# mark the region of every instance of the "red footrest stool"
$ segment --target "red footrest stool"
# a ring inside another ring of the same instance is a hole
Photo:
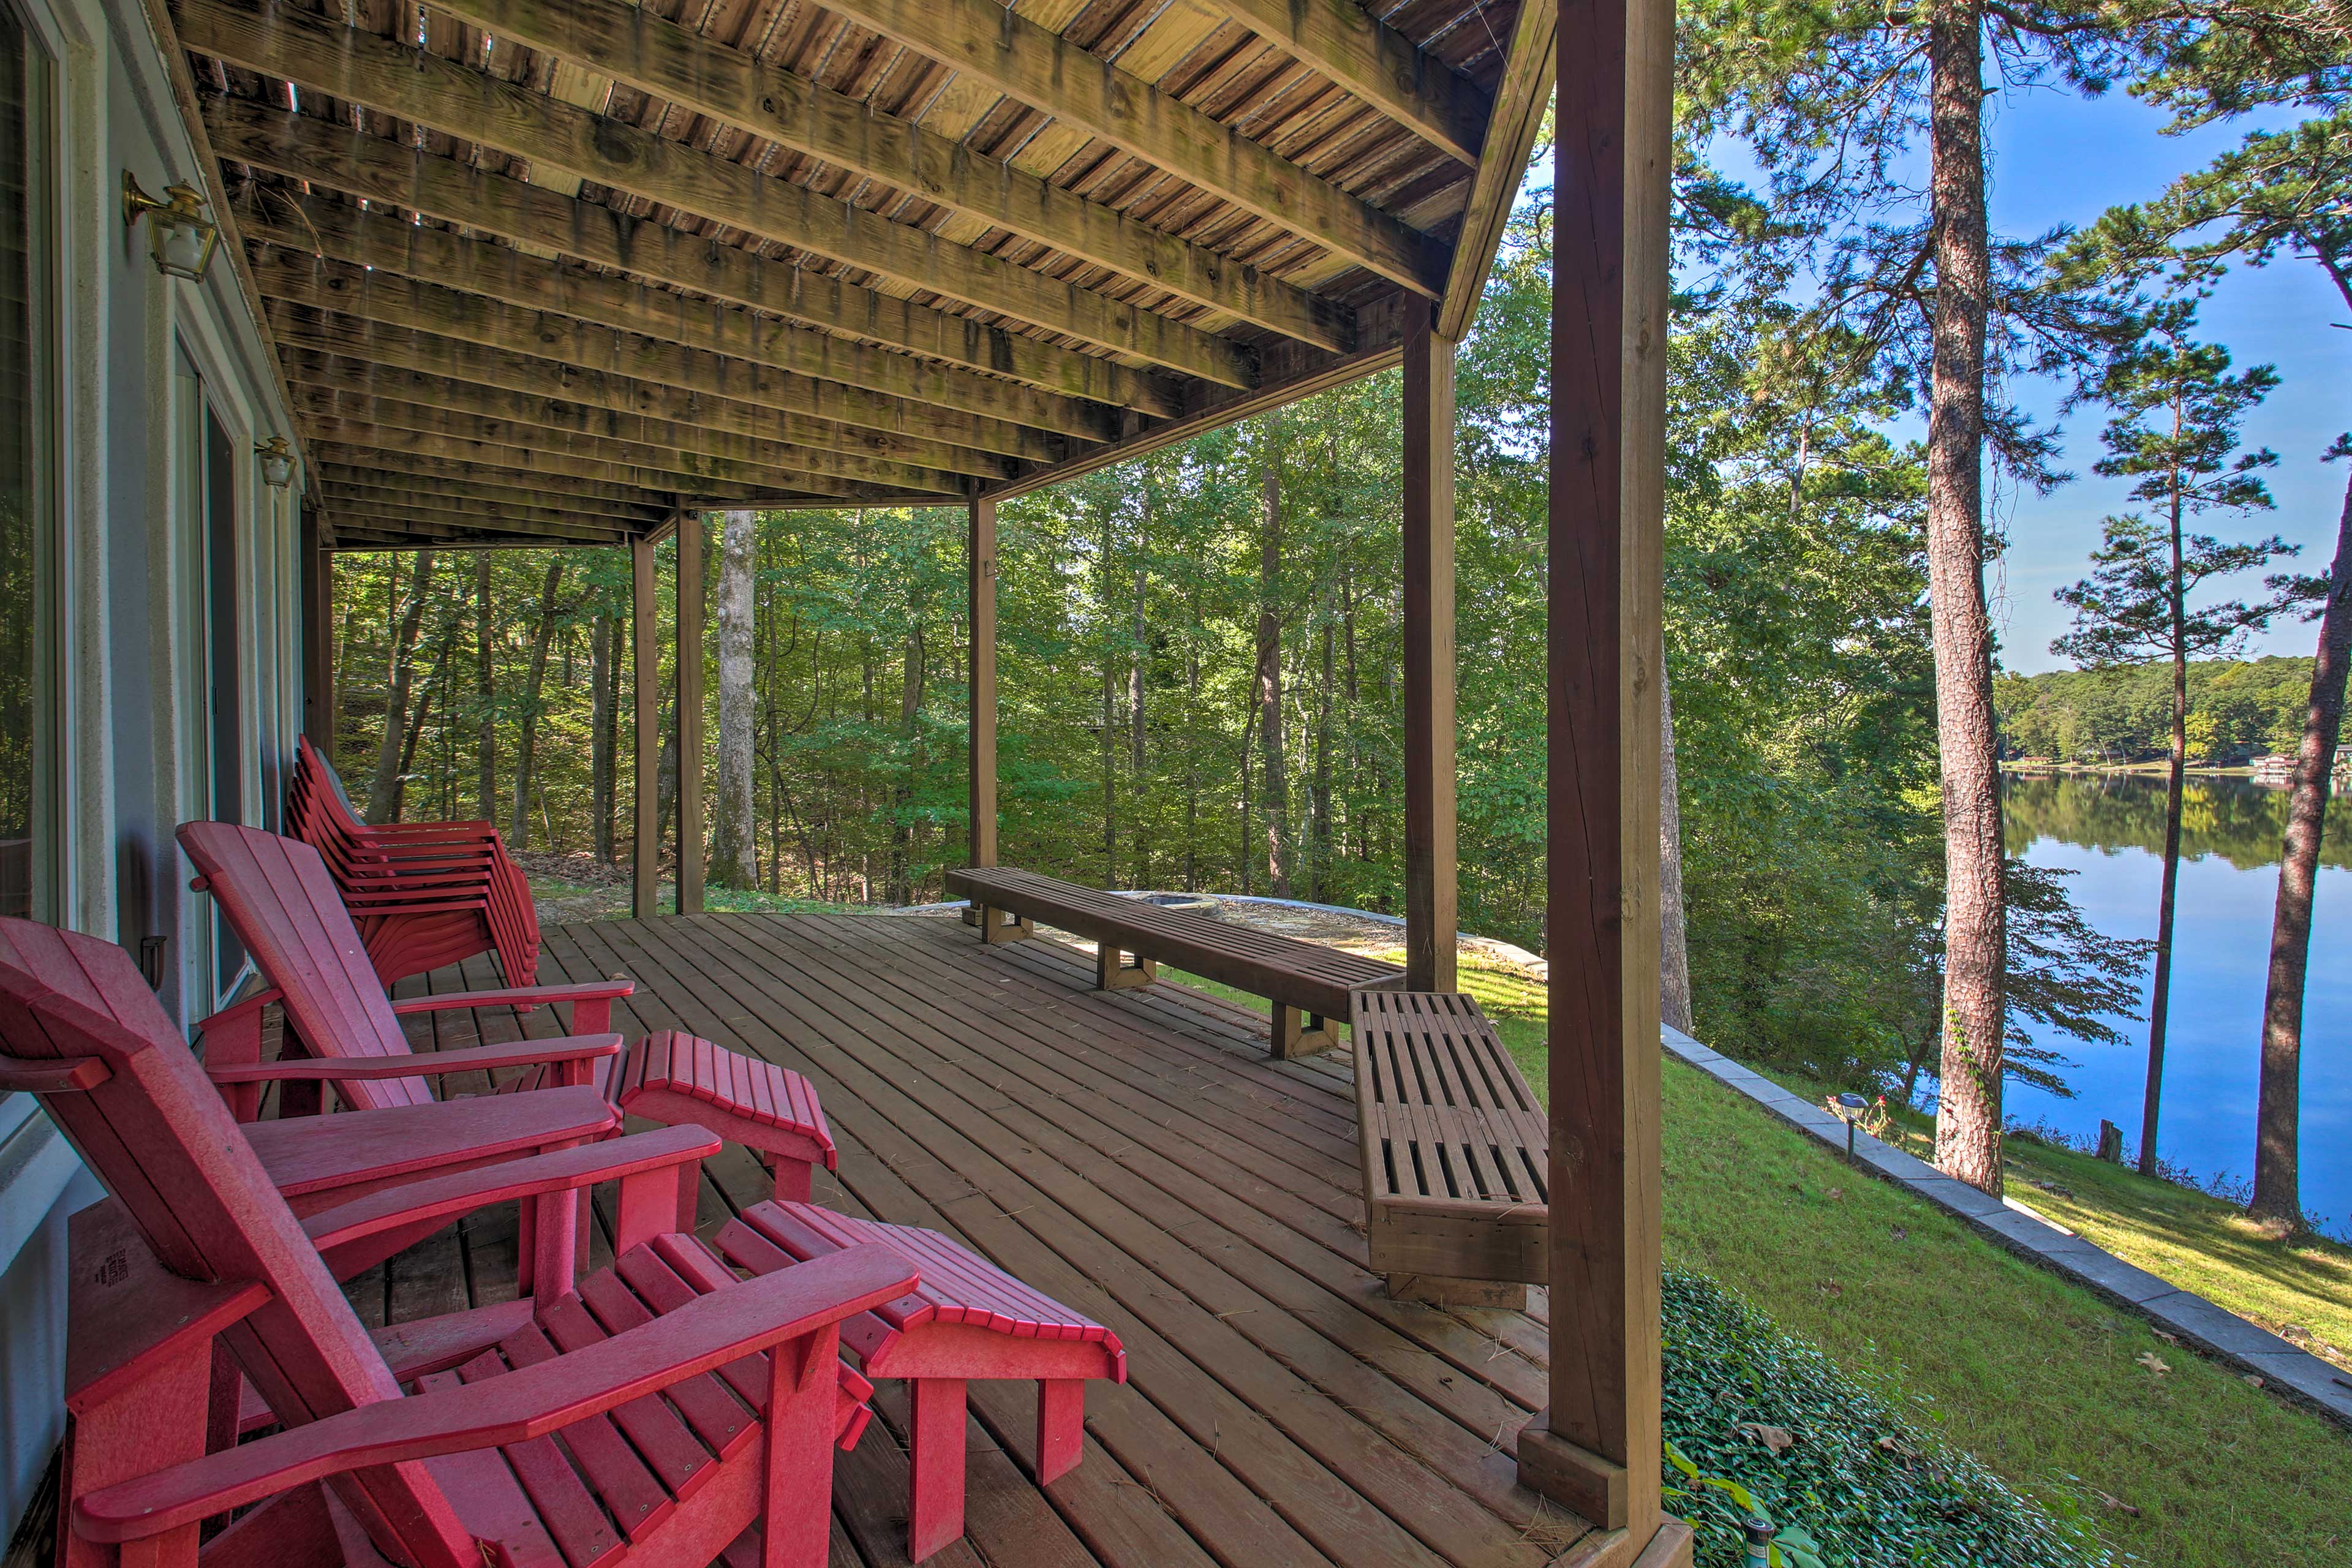
[[[620,1111],[667,1125],[691,1124],[759,1152],[772,1167],[776,1199],[803,1204],[810,1198],[813,1166],[837,1170],[837,1152],[814,1087],[801,1074],[677,1030],[650,1033],[629,1048],[621,1060],[608,1095]],[[682,1215],[682,1228],[692,1230],[691,1215]]]
[[[803,1202],[772,1202],[754,1205],[719,1230],[715,1242],[729,1262],[759,1275],[868,1242],[886,1244],[917,1268],[921,1279],[912,1292],[841,1324],[841,1343],[868,1378],[898,1377],[911,1382],[909,1554],[918,1563],[963,1533],[967,1380],[982,1377],[1037,1381],[1036,1479],[1042,1487],[1067,1474],[1083,1458],[1085,1384],[1089,1378],[1125,1383],[1127,1358],[1115,1332],[1032,1289],[952,1239],[932,1230],[852,1218]]]

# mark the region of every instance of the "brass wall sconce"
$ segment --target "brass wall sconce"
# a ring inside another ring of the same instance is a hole
[[[197,190],[183,183],[168,185],[163,200],[149,196],[127,169],[123,176],[123,210],[126,227],[134,227],[142,216],[150,217],[150,246],[154,263],[164,275],[200,281],[218,244],[218,225],[202,213],[205,199]]]

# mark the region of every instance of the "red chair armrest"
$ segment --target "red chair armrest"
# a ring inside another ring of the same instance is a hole
[[[624,1045],[618,1034],[605,1034],[530,1040],[455,1050],[373,1057],[308,1058],[206,1068],[215,1083],[235,1084],[277,1080],[374,1079],[442,1076],[458,1072],[576,1061],[617,1055]]]
[[[502,1005],[533,1005],[623,998],[634,994],[634,981],[626,979],[442,994],[394,1000],[392,1011],[399,1015]]]
[[[718,1154],[723,1146],[720,1139],[697,1127],[676,1126],[415,1182],[382,1190],[307,1217],[302,1224],[316,1247],[322,1251],[428,1219],[453,1219],[497,1203],[583,1188],[689,1163]]]
[[[653,1322],[500,1377],[352,1410],[84,1496],[74,1504],[74,1528],[84,1539],[113,1544],[151,1538],[304,1484],[354,1469],[513,1445],[545,1436],[733,1361],[819,1331],[912,1289],[918,1272],[887,1247],[870,1244],[703,1296]],[[835,1397],[828,1377],[824,1396]]]

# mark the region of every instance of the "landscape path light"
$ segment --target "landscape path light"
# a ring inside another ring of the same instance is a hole
[[[1847,1131],[1847,1157],[1850,1167],[1856,1163],[1856,1124],[1860,1115],[1867,1107],[1868,1102],[1862,1095],[1849,1091],[1837,1096],[1836,1101]]]

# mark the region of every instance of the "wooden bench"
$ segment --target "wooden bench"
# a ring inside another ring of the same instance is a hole
[[[1525,1285],[1545,1283],[1548,1167],[1547,1117],[1504,1045],[1470,996],[1385,990],[1357,993],[1350,1016],[1370,1263],[1399,1299],[1525,1309]]]
[[[1023,940],[1040,921],[1097,942],[1097,986],[1119,990],[1151,984],[1161,961],[1272,1002],[1271,1055],[1286,1059],[1328,1048],[1338,1042],[1329,1021],[1347,1016],[1352,997],[1368,988],[1402,987],[1405,972],[1396,965],[1185,910],[1169,909],[1009,867],[950,869],[945,879],[950,895],[968,898],[983,940],[992,943]]]

